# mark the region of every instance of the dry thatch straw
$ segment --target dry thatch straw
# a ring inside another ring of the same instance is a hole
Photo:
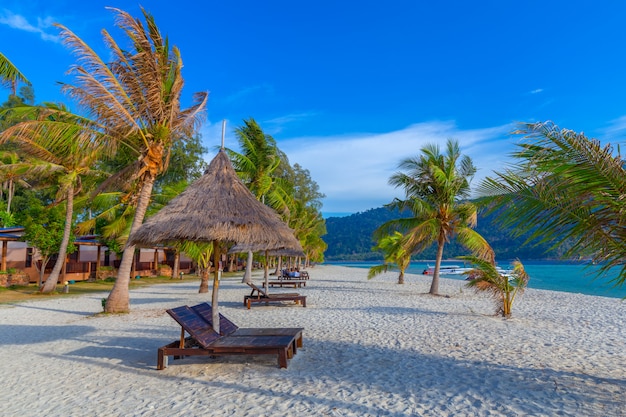
[[[271,256],[291,256],[295,257],[300,256],[306,256],[299,242],[294,238],[293,242],[284,242],[282,246],[273,248],[256,245],[238,244],[232,247],[228,252],[230,254],[252,252],[261,252],[266,253]]]
[[[203,176],[194,182],[183,192],[172,200],[156,214],[148,219],[129,239],[129,244],[141,246],[150,246],[160,243],[169,244],[180,241],[217,241],[229,243],[253,245],[259,249],[293,247],[294,243],[301,249],[291,230],[272,209],[258,201],[238,177],[224,151],[220,150],[210,164]]]

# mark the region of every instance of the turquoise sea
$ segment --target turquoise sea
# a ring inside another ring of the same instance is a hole
[[[615,287],[611,280],[617,276],[617,271],[612,271],[602,276],[596,276],[599,266],[582,263],[560,261],[522,261],[530,277],[528,288],[542,289],[618,298],[626,298],[626,283],[620,287]],[[413,261],[406,272],[413,274],[421,274],[428,265],[434,266],[434,261]],[[380,262],[328,262],[324,264],[361,268],[368,268]],[[442,261],[442,265],[456,265],[463,266],[463,261]],[[462,275],[442,275],[442,277],[461,280],[466,278]],[[507,264],[499,264],[502,268],[508,268]]]

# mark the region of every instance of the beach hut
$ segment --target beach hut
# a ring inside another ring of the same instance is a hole
[[[173,199],[156,214],[148,219],[129,239],[129,245],[152,246],[158,244],[170,244],[183,241],[214,242],[214,272],[212,303],[212,311],[214,330],[219,333],[218,292],[219,282],[218,278],[219,250],[220,244],[247,244],[262,248],[277,248],[299,244],[292,231],[280,218],[274,210],[258,201],[238,177],[224,150],[222,148],[211,162],[204,174],[179,195]]]

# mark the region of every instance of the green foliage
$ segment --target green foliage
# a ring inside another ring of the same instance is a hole
[[[523,293],[528,283],[529,277],[524,268],[523,264],[518,261],[513,262],[513,271],[509,274],[505,274],[497,269],[494,262],[485,260],[474,256],[465,256],[459,258],[474,264],[474,269],[469,272],[467,286],[474,289],[479,292],[487,292],[496,300],[497,304],[496,313],[508,318],[512,312],[512,306],[516,296]]]
[[[203,156],[207,153],[207,149],[203,145],[199,135],[195,135],[175,142],[172,146],[171,154],[167,168],[158,178],[155,187],[156,193],[163,187],[182,182],[189,183],[198,178],[203,174],[208,165]]]
[[[8,213],[5,211],[0,211],[0,219],[1,227],[11,227],[16,225],[17,223],[13,214],[14,213]]]
[[[58,253],[60,247],[63,239],[63,234],[65,222],[65,210],[64,205],[45,205],[43,201],[48,198],[44,193],[29,192],[16,199],[16,219],[25,229],[24,239],[39,250],[45,258]],[[75,245],[69,244],[67,249],[67,253],[73,253],[75,250]],[[75,239],[72,233],[70,237],[71,244]]]
[[[404,284],[404,274],[410,263],[411,255],[410,251],[407,250],[405,242],[405,237],[399,232],[397,231],[388,236],[381,237],[377,245],[374,249],[383,251],[384,257],[384,264],[370,268],[368,275],[368,280],[383,272],[387,272],[389,266],[395,265],[400,272],[398,280],[398,284]]]
[[[325,259],[333,261],[378,261],[383,259],[383,254],[380,250],[373,251],[372,247],[377,244],[373,237],[374,231],[384,223],[403,216],[407,217],[411,214],[386,207],[380,207],[343,217],[331,217],[326,220],[327,233],[323,238],[328,244],[328,248],[325,253]],[[512,230],[503,227],[501,222],[497,220],[497,213],[479,213],[477,222],[476,231],[490,243],[498,259],[512,260],[516,258],[527,260],[554,259],[562,257],[568,245],[551,248],[552,245],[548,243],[537,245],[524,244],[527,239],[527,235],[514,236]],[[451,241],[446,246],[446,258],[453,258],[469,254],[468,250],[456,241]],[[413,256],[412,259],[434,259],[436,255],[436,247],[432,246],[419,254]]]
[[[553,248],[565,248],[564,257],[590,257],[601,266],[599,274],[614,266],[621,269],[615,283],[622,285],[626,280],[626,236],[624,202],[626,191],[626,165],[620,155],[615,155],[610,144],[602,147],[599,142],[567,129],[560,129],[550,122],[522,125],[516,133],[524,136],[525,140],[512,156],[517,162],[509,169],[485,180],[481,186],[481,191],[503,225],[512,229],[516,236],[527,235],[527,241],[542,244],[551,244]]]

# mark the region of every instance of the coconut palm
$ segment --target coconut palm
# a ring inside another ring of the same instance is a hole
[[[281,213],[286,212],[288,205],[288,197],[281,186],[280,179],[275,173],[284,156],[277,146],[275,139],[265,133],[254,119],[244,120],[244,125],[234,130],[242,152],[236,152],[230,149],[225,149],[236,171],[244,183],[259,200]]]
[[[214,242],[203,242],[185,241],[176,245],[178,250],[185,253],[197,264],[198,270],[201,280],[199,293],[207,293],[211,266],[211,259],[213,252]]]
[[[370,268],[368,274],[368,280],[383,272],[387,272],[389,268],[395,266],[399,271],[398,284],[404,284],[404,278],[405,272],[409,265],[411,260],[411,251],[407,250],[402,233],[396,231],[392,234],[381,238],[373,249],[374,250],[381,250],[384,255],[384,263]]]
[[[115,13],[116,24],[130,40],[131,50],[122,49],[107,31],[103,30],[103,38],[109,50],[109,64],[75,34],[60,24],[62,39],[77,57],[77,65],[70,70],[75,79],[75,84],[63,84],[62,90],[77,102],[95,122],[91,128],[100,133],[99,141],[116,151],[122,145],[124,151],[134,154],[133,163],[119,172],[120,175],[132,171],[137,191],[127,202],[136,207],[130,234],[139,228],[144,219],[156,177],[167,169],[172,143],[192,135],[206,104],[207,93],[196,94],[194,105],[184,110],[179,107],[183,84],[181,73],[182,63],[179,50],[162,37],[152,16],[142,9],[146,25],[120,9],[111,9]],[[124,250],[116,282],[106,302],[105,311],[110,313],[127,312],[130,306],[128,288],[135,246],[127,245]],[[109,182],[119,181],[118,177],[114,175]]]
[[[8,87],[12,90],[12,94],[16,96],[17,90],[17,83],[20,81],[30,85],[30,83],[27,79],[12,63],[6,56],[0,53],[0,83],[4,86]]]
[[[497,306],[496,313],[502,315],[502,317],[510,317],[513,303],[517,295],[521,295],[524,291],[527,285],[529,278],[522,263],[518,261],[513,261],[513,271],[510,273],[504,273],[496,267],[495,262],[487,260],[474,256],[464,256],[459,258],[471,262],[475,268],[467,273],[468,279],[467,286],[474,289],[478,292],[488,292],[497,302]]]
[[[102,145],[83,127],[81,118],[67,115],[60,117],[63,111],[57,113],[58,108],[41,108],[31,107],[16,110],[22,112],[27,120],[10,127],[0,134],[0,142],[11,141],[23,154],[40,161],[30,166],[29,171],[39,170],[38,172],[54,177],[58,186],[57,203],[64,201],[66,205],[66,213],[64,230],[57,261],[51,273],[39,291],[46,293],[52,292],[56,287],[60,273],[65,264],[65,260],[71,234],[73,221],[74,196],[80,192],[83,177],[98,173],[92,167],[103,155]],[[16,167],[20,168],[22,164],[16,163]]]
[[[441,154],[438,144],[430,144],[423,147],[419,156],[403,160],[398,167],[405,172],[398,172],[390,177],[389,184],[404,188],[405,200],[396,199],[387,207],[411,211],[412,216],[387,222],[377,230],[377,236],[383,236],[395,230],[399,231],[405,235],[405,247],[413,253],[419,253],[436,242],[437,248],[435,268],[429,294],[438,295],[439,273],[445,244],[454,238],[477,255],[485,259],[493,259],[493,250],[483,237],[474,230],[477,220],[477,207],[467,200],[470,192],[470,180],[476,171],[470,157],[461,155],[458,142],[449,139],[446,146],[446,154]]]
[[[230,149],[225,149],[232,163],[235,170],[243,182],[257,199],[263,203],[268,205],[283,214],[288,212],[288,198],[280,184],[280,180],[274,173],[281,163],[281,154],[274,139],[265,133],[253,118],[244,121],[244,125],[237,128],[235,132],[241,149],[240,154]],[[251,267],[253,259],[252,251],[248,251],[248,259],[246,265],[246,271],[244,275],[244,282],[251,282]],[[265,268],[266,275],[267,280],[267,268]]]
[[[626,279],[626,216],[625,212],[626,180],[626,164],[619,154],[614,152],[610,144],[603,146],[597,140],[589,139],[582,134],[560,128],[551,122],[522,124],[515,133],[525,136],[525,140],[512,155],[516,162],[510,169],[485,179],[478,191],[491,203],[491,210],[496,211],[503,227],[512,228],[517,235],[528,235],[527,242],[541,243],[550,242],[554,248],[565,244],[570,248],[564,253],[566,257],[590,256],[595,263],[601,264],[600,273],[612,267],[620,268],[616,283],[622,285]]]
[[[12,202],[15,192],[16,185],[27,188],[31,186],[26,180],[28,173],[31,172],[34,165],[32,161],[22,159],[22,155],[14,151],[4,151],[0,150],[0,197],[6,192],[6,213],[10,215]]]

